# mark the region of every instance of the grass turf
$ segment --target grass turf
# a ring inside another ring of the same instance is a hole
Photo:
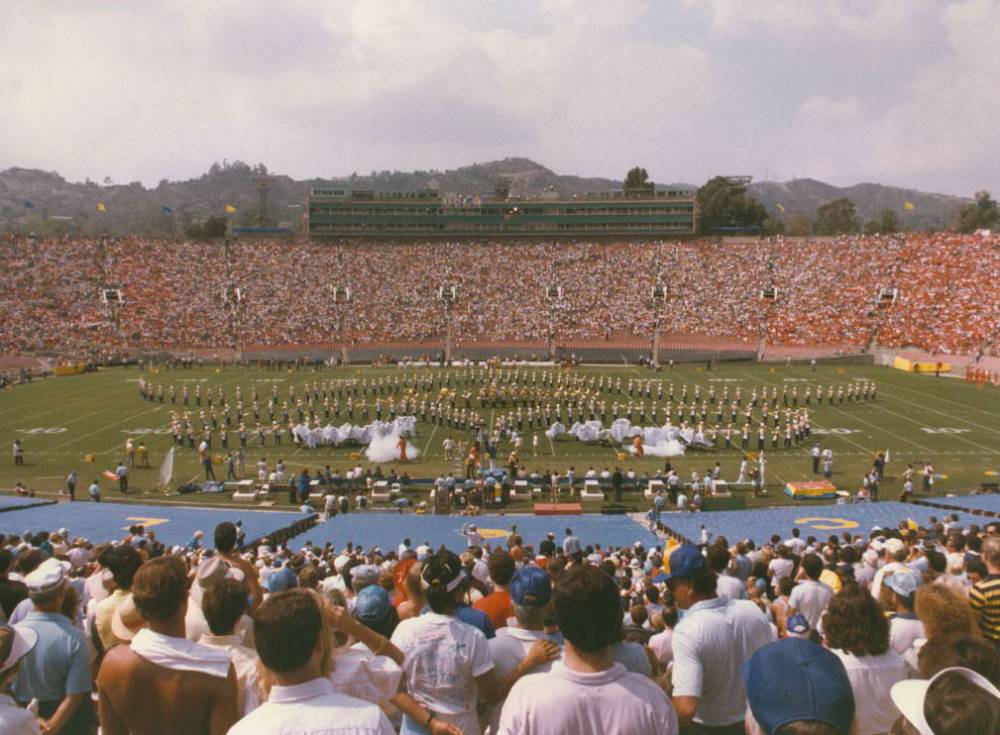
[[[815,440],[834,450],[834,484],[854,492],[863,471],[870,467],[874,451],[889,449],[892,457],[879,493],[883,499],[896,498],[900,489],[899,475],[909,461],[916,464],[918,497],[920,462],[930,459],[938,476],[932,494],[964,493],[992,480],[1000,467],[1000,389],[975,387],[960,380],[912,374],[874,366],[774,366],[732,362],[707,371],[704,366],[684,365],[656,374],[636,367],[582,367],[573,374],[656,380],[674,384],[678,398],[683,385],[700,385],[703,397],[713,384],[720,397],[724,386],[741,389],[745,405],[754,388],[796,386],[801,397],[807,385],[835,386],[866,378],[878,383],[878,401],[811,408]],[[64,476],[75,468],[79,477],[77,497],[85,499],[88,483],[122,458],[127,436],[147,442],[153,468],[132,471],[128,497],[118,495],[115,482],[101,480],[103,500],[214,505],[232,502],[227,495],[178,496],[156,488],[159,464],[172,443],[168,428],[171,405],[142,401],[135,383],[142,374],[156,384],[182,386],[222,387],[231,403],[236,386],[241,386],[248,406],[251,388],[257,385],[263,409],[274,384],[282,400],[292,384],[300,396],[305,382],[399,375],[401,368],[350,367],[318,370],[271,371],[254,368],[208,368],[143,374],[136,368],[115,368],[88,375],[52,378],[0,392],[0,439],[7,451],[0,461],[0,492],[6,495],[19,480],[42,496],[55,496],[64,486]],[[588,467],[614,467],[617,452],[611,447],[586,445],[564,436],[552,442],[540,431],[539,457],[531,456],[531,432],[527,432],[520,463],[529,469],[565,471],[572,464],[581,477]],[[285,444],[276,448],[270,438],[262,449],[250,440],[245,454],[248,474],[259,456],[266,456],[270,465],[281,456],[290,472],[307,466],[311,472],[327,464],[343,471],[357,463],[351,457],[359,448],[296,449],[285,433]],[[750,506],[790,502],[780,491],[786,481],[813,479],[808,441],[798,448],[771,450],[768,437],[768,498],[750,498]],[[418,421],[415,443],[422,456],[406,468],[412,476],[432,476],[452,469],[441,454],[444,437],[463,438],[463,432]],[[701,473],[720,461],[725,479],[735,480],[741,452],[693,452],[670,460],[686,481],[694,468]],[[173,482],[202,477],[195,450],[177,448]],[[664,459],[628,459],[626,464],[640,473],[663,468]],[[26,459],[24,467],[14,467],[10,448],[15,438],[22,438]],[[487,422],[502,409],[479,408]],[[626,502],[645,507],[642,497],[634,496]],[[288,507],[284,497],[274,497],[275,507]],[[607,403],[629,399],[605,394]],[[344,415],[330,421],[337,426],[347,420]],[[230,431],[230,447],[236,446],[235,430]],[[507,452],[502,447],[497,461],[502,464]],[[95,455],[94,463],[83,462],[86,454]],[[751,431],[751,450],[756,446],[756,433]],[[186,409],[198,416],[193,401]]]

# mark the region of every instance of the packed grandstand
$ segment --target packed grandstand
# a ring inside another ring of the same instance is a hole
[[[550,340],[606,342],[621,337],[648,340],[655,333],[729,340],[750,345],[834,345],[860,350],[874,343],[891,347],[913,346],[937,354],[996,354],[1000,306],[995,285],[1000,269],[1000,240],[995,236],[908,233],[806,240],[758,240],[729,244],[714,241],[599,243],[473,243],[318,244],[299,242],[168,242],[136,238],[39,240],[7,236],[0,240],[0,254],[6,266],[0,276],[0,349],[5,355],[33,349],[84,353],[94,346],[175,349],[332,344],[430,344],[450,330],[455,339],[527,343],[544,352]],[[457,286],[459,296],[446,310],[434,295],[442,285]],[[125,304],[110,310],[99,296],[106,289],[120,290]],[[339,305],[332,294],[336,287],[352,289],[352,303]],[[649,298],[656,285],[666,286],[665,302]],[[882,289],[895,290],[895,303],[879,303]],[[777,298],[762,301],[761,292],[770,288]],[[557,298],[549,294],[554,284],[562,290]]]

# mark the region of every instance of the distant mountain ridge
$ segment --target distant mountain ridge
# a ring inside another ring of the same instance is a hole
[[[223,213],[227,204],[237,208],[232,220],[239,226],[257,222],[257,195],[251,182],[252,167],[240,161],[216,163],[202,176],[185,181],[164,181],[148,189],[138,182],[127,184],[67,181],[57,173],[16,167],[0,171],[0,232],[14,231],[55,235],[65,233],[166,236],[180,235],[188,223]],[[268,224],[297,228],[300,224],[305,202],[311,187],[332,185],[366,189],[413,191],[426,188],[464,196],[491,194],[499,178],[508,181],[511,196],[535,196],[551,190],[565,197],[622,188],[622,180],[561,175],[529,159],[515,157],[448,170],[380,171],[335,178],[296,180],[284,175],[272,174],[268,202]],[[903,224],[913,229],[946,227],[956,222],[958,209],[969,199],[867,183],[841,188],[808,178],[784,182],[755,182],[749,189],[776,217],[784,206],[784,217],[799,211],[812,219],[818,206],[842,196],[855,202],[861,221],[876,218],[884,208],[896,210]],[[658,188],[697,188],[689,183],[657,184]],[[904,209],[904,202],[912,203],[913,209]],[[104,205],[106,211],[98,211],[98,201]]]

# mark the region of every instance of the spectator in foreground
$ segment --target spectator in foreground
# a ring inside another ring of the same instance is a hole
[[[494,630],[498,631],[507,625],[507,620],[513,614],[511,598],[508,587],[515,572],[515,563],[511,555],[503,551],[497,551],[491,555],[488,562],[489,576],[494,586],[494,591],[476,601],[473,607],[487,614]]]
[[[676,714],[663,692],[648,678],[627,670],[612,659],[611,646],[616,640],[620,624],[619,594],[613,580],[597,567],[587,566],[567,571],[553,591],[554,613],[566,642],[563,660],[554,663],[550,672],[530,675],[514,686],[503,707],[499,727],[500,735],[603,735],[610,732],[619,735],[672,735],[678,731]]]
[[[394,730],[385,715],[377,706],[336,692],[327,676],[329,668],[328,634],[318,596],[311,591],[294,589],[270,595],[255,613],[255,638],[261,662],[276,680],[267,701],[229,730],[229,735],[306,735],[394,735]]]
[[[815,643],[794,638],[787,638],[760,648],[743,667],[742,672],[747,691],[748,709],[746,729],[747,735],[782,735],[805,732],[811,735],[851,735],[855,709],[854,697],[846,670],[837,656]]]
[[[908,680],[897,683],[892,689],[892,700],[903,716],[893,725],[892,733],[900,735],[994,735],[1000,722],[1000,691],[980,674],[964,667],[953,667],[942,670],[929,680]]]
[[[746,693],[739,668],[760,648],[774,640],[774,634],[762,611],[750,600],[731,600],[716,594],[716,575],[696,546],[684,543],[669,556],[668,587],[679,608],[687,611],[674,630],[671,643],[674,657],[673,680],[673,703],[683,732],[703,732],[709,729],[722,735],[742,735],[746,704]]]
[[[133,602],[149,626],[135,634],[129,646],[117,645],[104,658],[97,678],[102,735],[167,735],[171,733],[222,735],[237,721],[237,678],[227,651],[210,648],[186,640],[184,623],[188,598],[187,568],[179,557],[169,556],[149,560],[136,572],[133,582]]]
[[[197,643],[226,651],[232,660],[238,683],[237,709],[242,717],[257,708],[260,704],[258,664],[259,658],[255,650],[244,645],[241,639],[236,633],[236,625],[248,608],[248,590],[244,582],[233,579],[225,579],[206,590],[201,600],[201,607],[209,632],[202,634]]]
[[[34,649],[38,641],[38,635],[34,630],[26,626],[18,626],[0,625],[0,731],[8,735],[38,735],[40,732],[35,715],[28,710],[19,707],[9,693],[10,688],[21,670],[24,658]]]
[[[889,695],[893,685],[907,678],[906,667],[902,659],[889,645],[889,623],[872,597],[858,585],[846,585],[842,591],[833,597],[823,618],[823,629],[828,647],[840,658],[850,679],[857,709],[857,735],[873,735],[887,732],[899,714]]]
[[[498,629],[496,637],[489,641],[490,653],[495,666],[496,675],[500,678],[505,678],[522,665],[532,646],[539,641],[552,639],[545,631],[545,620],[552,593],[551,581],[546,573],[536,566],[530,565],[515,572],[510,583],[510,598],[512,602],[515,623]],[[491,732],[497,732],[503,700],[493,708]],[[550,670],[553,662],[547,661],[534,667],[530,673],[542,673]]]
[[[26,705],[33,699],[38,700],[38,711],[42,730],[69,735],[89,735],[93,728],[93,711],[90,698],[92,687],[90,667],[84,634],[62,613],[68,592],[67,568],[70,564],[49,558],[24,578],[34,610],[26,614],[22,625],[37,633],[38,643],[26,657],[21,671],[14,684],[14,694],[19,703]]]
[[[978,618],[980,628],[984,636],[993,643],[1000,653],[1000,535],[986,537],[982,545],[981,556],[987,570],[987,576],[973,585],[969,594],[970,606]]]
[[[439,725],[453,725],[466,735],[478,735],[480,731],[476,708],[479,699],[494,705],[520,675],[535,665],[553,658],[558,650],[554,643],[542,641],[532,648],[523,666],[517,668],[504,682],[498,682],[485,635],[477,628],[462,622],[456,617],[463,594],[466,573],[458,556],[442,549],[423,564],[421,580],[431,612],[400,622],[392,636],[392,641],[404,654],[405,685],[416,705],[399,696],[393,698],[393,703],[404,712],[403,733],[439,732]]]

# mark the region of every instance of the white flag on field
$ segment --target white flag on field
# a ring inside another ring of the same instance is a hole
[[[159,475],[159,482],[162,487],[167,487],[172,479],[174,459],[174,447],[171,447],[168,452],[160,468]]]

